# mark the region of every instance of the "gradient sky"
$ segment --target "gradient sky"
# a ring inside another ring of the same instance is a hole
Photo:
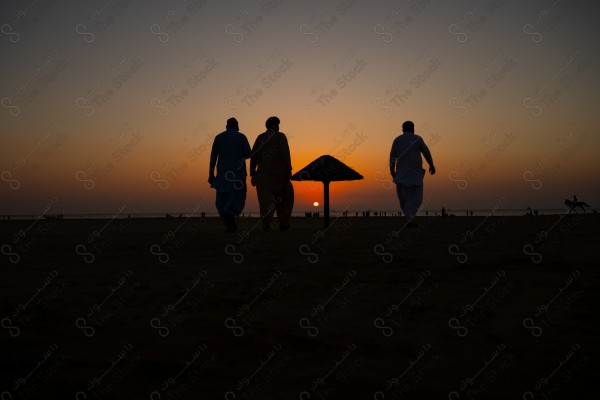
[[[488,1],[307,1],[273,0],[243,1],[14,0],[1,2],[0,50],[2,55],[0,131],[0,214],[156,212],[215,212],[213,191],[207,183],[209,153],[213,137],[224,129],[226,118],[236,116],[251,145],[264,128],[264,120],[274,114],[281,119],[280,129],[288,136],[295,172],[322,154],[331,154],[364,175],[364,181],[331,184],[332,208],[399,210],[387,165],[391,144],[405,120],[412,120],[430,148],[439,173],[425,178],[425,209],[490,209],[500,203],[500,208],[561,208],[564,198],[575,195],[595,207],[600,203],[599,139],[598,135],[600,94],[597,2],[572,0]],[[313,201],[322,201],[322,184],[295,182],[296,212],[311,209]],[[256,189],[249,187],[246,211],[257,211]]]

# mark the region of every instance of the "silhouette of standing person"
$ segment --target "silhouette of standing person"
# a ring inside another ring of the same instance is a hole
[[[234,118],[228,118],[226,125],[226,130],[215,137],[211,151],[208,181],[212,188],[216,189],[216,207],[226,227],[226,232],[234,232],[238,229],[235,219],[244,209],[247,190],[246,183],[246,159],[250,157],[251,151],[249,143],[245,135],[239,131],[238,121]],[[217,174],[213,174],[216,166]]]
[[[421,153],[424,157],[429,165],[429,171],[432,176],[436,172],[431,154],[423,139],[414,133],[414,124],[410,121],[405,121],[402,126],[403,133],[395,138],[392,145],[389,162],[390,170],[393,180],[396,184],[397,192],[401,207],[409,221],[408,226],[417,226],[416,221],[413,221],[422,202],[423,194],[423,180],[425,172],[422,166],[422,162]]]
[[[256,186],[257,194],[264,232],[269,232],[273,216],[276,210],[279,221],[279,227],[281,231],[289,229],[294,200],[294,190],[290,180],[292,168],[289,146],[285,134],[279,131],[280,120],[276,117],[269,117],[266,121],[266,131],[258,136],[252,148],[252,156],[250,162],[251,185]]]

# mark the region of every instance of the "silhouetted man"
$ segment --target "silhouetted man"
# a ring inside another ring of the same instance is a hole
[[[407,121],[402,124],[403,134],[395,138],[391,148],[389,164],[392,177],[397,186],[397,193],[400,203],[402,209],[408,219],[408,224],[413,226],[418,224],[413,219],[416,215],[421,205],[423,196],[423,180],[425,172],[422,166],[422,153],[429,165],[429,171],[431,175],[435,174],[435,169],[430,151],[420,136],[414,134],[414,125],[412,121]]]
[[[279,131],[280,120],[276,117],[269,117],[266,122],[267,131],[258,136],[253,146],[250,167],[251,183],[256,187],[263,227],[263,232],[270,231],[270,223],[276,210],[279,220],[279,226],[281,231],[289,229],[294,200],[294,190],[290,180],[292,168],[290,152],[287,139],[284,133]]]
[[[211,151],[208,183],[217,190],[216,199],[216,207],[226,226],[226,232],[235,232],[237,228],[234,217],[239,215],[244,210],[247,189],[246,184],[246,160],[251,154],[250,145],[245,135],[239,131],[238,121],[234,118],[227,119],[226,130],[215,137]],[[214,176],[215,164],[218,173]]]

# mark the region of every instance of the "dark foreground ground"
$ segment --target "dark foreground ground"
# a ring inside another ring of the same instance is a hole
[[[291,231],[263,234],[255,218],[241,221],[239,235],[226,235],[218,219],[4,221],[0,222],[1,266],[0,317],[1,399],[50,398],[77,399],[482,399],[541,399],[588,398],[597,391],[600,324],[598,314],[600,219],[596,214],[583,216],[420,218],[420,228],[402,228],[401,218],[351,218],[335,220],[328,231],[320,230],[322,219],[295,219]]]

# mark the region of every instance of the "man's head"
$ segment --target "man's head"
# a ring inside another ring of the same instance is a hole
[[[267,129],[272,130],[278,131],[279,129],[279,127],[280,121],[278,117],[272,116],[267,119],[265,124]]]
[[[405,132],[409,132],[414,133],[414,123],[411,121],[405,121],[402,125],[402,131]]]
[[[234,130],[239,131],[239,127],[238,122],[236,118],[229,118],[227,121],[226,125],[226,129],[230,129]]]

